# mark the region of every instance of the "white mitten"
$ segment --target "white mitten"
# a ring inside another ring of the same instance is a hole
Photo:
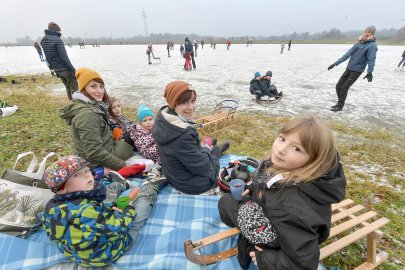
[[[143,160],[143,164],[145,164],[145,168],[143,172],[148,172],[152,170],[155,165],[153,161],[148,159],[144,159],[146,160]]]

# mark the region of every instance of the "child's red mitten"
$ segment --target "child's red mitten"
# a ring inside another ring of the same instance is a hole
[[[117,171],[120,174],[125,178],[129,178],[128,177],[136,174],[141,172],[145,170],[146,167],[145,164],[135,164],[131,166],[124,167]]]

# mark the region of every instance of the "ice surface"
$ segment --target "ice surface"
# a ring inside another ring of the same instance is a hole
[[[362,75],[349,91],[343,112],[334,113],[329,111],[330,107],[336,103],[335,85],[346,67],[347,61],[329,71],[326,69],[353,45],[321,45],[317,44],[303,45],[293,43],[290,51],[286,50],[280,55],[280,45],[263,45],[255,44],[251,47],[234,44],[227,50],[225,44],[218,44],[215,50],[206,45],[203,50],[199,47],[196,59],[197,69],[192,71],[183,71],[184,59],[180,56],[179,45],[175,45],[175,50],[171,50],[172,57],[167,57],[166,45],[154,45],[155,56],[161,57],[161,63],[154,59],[152,65],[147,64],[146,45],[123,45],[94,47],[86,45],[86,49],[81,49],[77,46],[66,48],[71,61],[76,68],[87,67],[97,70],[103,77],[109,94],[120,98],[124,103],[145,104],[156,110],[166,103],[162,95],[165,85],[173,80],[186,80],[196,87],[198,95],[197,115],[204,108],[211,108],[217,100],[229,98],[238,99],[240,110],[259,111],[272,115],[295,115],[303,113],[311,113],[329,119],[336,119],[352,124],[364,126],[381,126],[404,131],[405,105],[405,72],[393,71],[401,58],[404,46],[379,46],[373,82],[369,83],[363,79],[366,73]],[[49,71],[45,64],[41,63],[34,47],[0,47],[0,75],[45,73]],[[263,74],[268,70],[272,70],[273,74],[272,82],[285,94],[284,98],[276,105],[263,104],[259,105],[254,102],[248,90],[250,81],[257,70]],[[53,90],[64,93],[63,84]]]

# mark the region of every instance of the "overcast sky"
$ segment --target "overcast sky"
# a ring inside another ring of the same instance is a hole
[[[235,36],[263,36],[289,34],[295,31],[315,33],[335,27],[343,31],[362,29],[366,26],[372,24],[376,26],[378,35],[378,29],[405,26],[405,0],[276,0],[155,0],[37,0],[0,0],[1,5],[0,22],[0,42],[15,42],[17,37],[29,36],[34,39],[43,35],[43,31],[47,26],[48,22],[54,21],[60,25],[63,36],[80,37],[129,37],[145,33],[144,20],[140,13],[145,10],[148,33],[176,33],[209,35],[226,37]]]

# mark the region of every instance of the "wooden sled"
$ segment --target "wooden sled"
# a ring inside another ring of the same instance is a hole
[[[195,119],[196,127],[202,131],[209,129],[217,130],[220,124],[232,124],[235,119],[235,113],[237,109],[238,103],[237,101],[230,99],[224,100],[217,102],[213,110],[213,114],[209,115]]]
[[[279,96],[281,97],[274,99],[276,100],[270,100],[268,96],[265,96],[265,98],[261,98],[259,101],[259,102],[256,101],[258,100],[254,97],[251,99],[255,101],[260,104],[261,102],[265,102],[267,104],[275,104],[279,102],[283,97],[284,96]]]
[[[367,258],[365,262],[354,269],[356,270],[367,270],[374,269],[388,259],[388,253],[382,252],[377,254],[377,240],[381,239],[383,234],[379,229],[390,221],[384,217],[375,220],[377,213],[373,211],[369,211],[361,214],[357,213],[365,208],[361,205],[353,205],[354,201],[347,199],[339,203],[332,205],[332,216],[331,220],[332,224],[327,244],[320,248],[320,260],[321,260],[339,251],[360,239],[367,237]],[[196,254],[195,251],[203,247],[236,235],[240,232],[237,228],[233,228],[226,231],[221,232],[193,242],[190,240],[185,241],[184,245],[186,257],[193,263],[201,265],[208,265],[231,257],[238,254],[237,247],[232,248],[216,254],[208,255]],[[338,235],[343,233],[340,237]]]

